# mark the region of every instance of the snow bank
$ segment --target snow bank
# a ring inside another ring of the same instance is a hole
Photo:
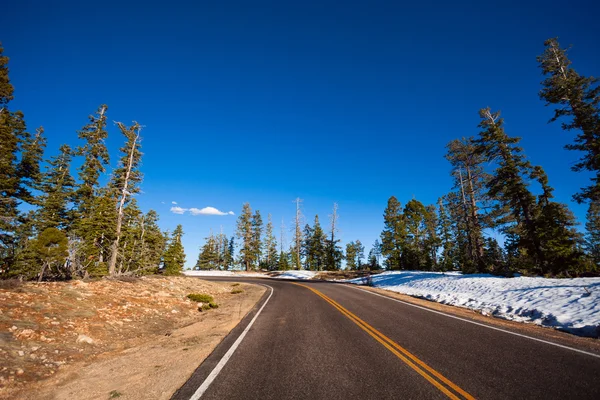
[[[551,279],[522,277],[512,278],[504,278],[486,274],[464,275],[457,273],[445,273],[414,271],[394,271],[372,276],[373,286],[450,305],[465,307],[510,320],[525,322],[556,328],[580,335],[596,337],[600,336],[600,278]],[[357,278],[347,282],[358,284],[365,284],[365,278]]]
[[[273,276],[273,278],[278,279],[290,279],[307,280],[311,279],[315,276],[317,272],[313,271],[298,270],[294,270],[292,271],[286,271],[276,276]]]
[[[232,271],[208,270],[186,270],[182,273],[187,276],[228,276],[251,277],[263,277],[267,276],[263,273],[257,272]]]

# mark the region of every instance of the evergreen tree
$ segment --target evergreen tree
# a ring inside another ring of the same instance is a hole
[[[116,205],[117,209],[117,218],[114,238],[111,249],[111,255],[108,266],[109,276],[115,275],[119,246],[121,235],[124,207],[130,199],[132,195],[139,193],[139,184],[142,179],[142,174],[139,168],[142,154],[140,150],[141,144],[141,139],[140,135],[141,127],[136,121],[131,127],[126,127],[123,123],[117,122],[118,127],[126,139],[125,145],[121,148],[122,156],[119,165],[114,171],[109,187],[112,193],[117,199]]]
[[[487,108],[480,111],[482,119],[480,126],[482,130],[477,143],[483,153],[491,160],[496,160],[497,165],[493,175],[487,183],[488,196],[496,201],[496,210],[500,216],[499,222],[503,225],[503,232],[507,237],[507,248],[509,259],[515,261],[520,267],[539,274],[556,274],[569,270],[580,270],[582,260],[576,246],[578,239],[573,227],[575,223],[574,218],[566,206],[552,201],[552,188],[548,185],[546,176],[541,167],[533,167],[517,145],[520,139],[510,137],[503,131],[503,122],[498,113],[493,113]],[[538,199],[529,191],[527,179],[535,179],[540,183],[543,192]]]
[[[258,268],[260,264],[262,256],[262,236],[263,224],[261,215],[259,210],[256,210],[252,218],[251,225],[252,230],[251,245],[251,263],[254,268]]]
[[[42,178],[42,174],[40,166],[43,159],[44,151],[46,144],[46,139],[44,136],[44,129],[41,127],[36,130],[36,134],[32,136],[26,131],[22,140],[21,149],[21,159],[18,168],[18,174],[21,181],[20,199],[32,205],[39,205],[39,201],[32,192],[40,189]]]
[[[448,271],[454,269],[454,262],[455,244],[452,233],[452,224],[449,213],[444,205],[444,201],[442,197],[438,201],[438,234],[442,250],[441,255],[441,259],[438,265],[440,271]]]
[[[385,265],[388,270],[398,270],[403,268],[402,257],[404,248],[406,244],[406,226],[400,203],[393,195],[388,200],[387,206],[384,212],[384,229],[381,235],[382,254],[385,259]]]
[[[237,221],[237,225],[236,236],[243,241],[239,252],[241,262],[244,266],[246,271],[250,270],[253,264],[253,257],[252,242],[253,238],[252,211],[249,203],[245,203]]]
[[[69,209],[69,205],[73,198],[73,193],[75,186],[75,182],[70,173],[70,165],[72,158],[72,149],[67,145],[62,145],[58,156],[52,158],[49,163],[49,167],[43,178],[41,186],[42,195],[40,201],[40,209],[37,216],[36,223],[40,232],[48,228],[57,228],[68,231],[73,220],[72,215]]]
[[[469,270],[482,272],[484,247],[483,229],[490,226],[490,218],[480,213],[486,200],[485,193],[485,186],[489,178],[483,167],[487,160],[484,154],[476,144],[473,137],[451,141],[447,146],[448,151],[445,158],[451,163],[452,167],[451,173],[454,179],[454,189],[460,194],[463,208],[465,233],[467,247],[466,251]]]
[[[217,245],[217,240],[211,231],[210,236],[205,239],[205,243],[202,247],[199,255],[198,260],[194,269],[199,270],[209,270],[218,268],[219,255]]]
[[[564,130],[578,130],[574,144],[568,144],[565,148],[583,152],[583,156],[573,167],[574,171],[588,170],[594,174],[591,185],[583,189],[573,197],[579,202],[600,202],[600,88],[597,78],[582,76],[572,68],[566,49],[561,48],[556,38],[552,38],[545,41],[545,49],[542,55],[537,58],[541,69],[546,78],[542,83],[543,87],[540,92],[540,98],[546,101],[547,105],[555,105],[554,116],[551,120],[566,119],[562,126]]]
[[[234,256],[235,248],[234,237],[232,236],[229,241],[229,242],[225,258],[225,269],[228,270],[232,269],[234,265]]]
[[[346,268],[350,270],[357,270],[358,266],[356,261],[357,257],[357,250],[356,243],[354,242],[350,242],[346,244],[346,251],[345,256],[346,264]]]
[[[271,271],[277,269],[278,259],[277,242],[273,232],[273,226],[272,221],[271,214],[268,214],[268,221],[266,226],[265,237],[265,255],[264,264],[266,269]]]
[[[425,261],[424,270],[438,270],[438,252],[441,244],[441,240],[437,234],[438,218],[435,206],[433,205],[429,205],[425,208],[426,210],[424,223],[425,227],[425,237],[423,241],[423,248]]]
[[[381,258],[381,245],[378,239],[376,239],[373,245],[368,254],[367,262],[369,270],[377,270],[381,269],[380,256]]]
[[[106,171],[105,167],[109,164],[109,154],[105,144],[108,134],[106,130],[107,117],[106,116],[107,106],[103,104],[99,106],[95,114],[89,116],[89,123],[82,128],[78,133],[78,137],[86,142],[84,145],[77,148],[77,155],[83,156],[84,160],[79,170],[79,177],[81,183],[77,190],[77,195],[76,197],[79,209],[80,218],[85,219],[90,217],[90,211],[99,187],[99,178]]]
[[[337,212],[338,208],[337,202],[333,206],[333,211],[330,217],[330,236],[325,242],[325,253],[324,264],[326,270],[337,270],[341,269],[341,264],[344,256],[341,248],[339,245],[340,240],[336,238],[337,228],[337,222],[339,217]]]
[[[587,221],[585,225],[586,230],[585,241],[585,247],[597,270],[600,270],[600,203],[591,202],[587,214]]]
[[[149,210],[147,214],[144,217],[142,223],[142,229],[140,239],[141,244],[140,257],[141,266],[139,272],[143,274],[157,273],[165,250],[166,242],[166,238],[160,230],[158,223],[158,214],[153,210]]]
[[[302,269],[302,255],[303,235],[301,225],[303,218],[301,211],[300,205],[302,201],[300,198],[296,198],[295,203],[296,203],[295,226],[293,240],[293,249],[294,253],[291,258],[293,268],[298,270]]]
[[[357,269],[363,269],[364,263],[363,265],[364,253],[364,246],[359,239],[355,243],[355,251],[356,255],[355,256]]]
[[[165,275],[179,275],[183,270],[185,262],[185,252],[181,240],[183,233],[182,225],[177,225],[177,226],[172,235],[163,257],[164,266],[163,273]]]
[[[103,276],[108,274],[108,266],[107,261],[110,256],[111,245],[115,237],[115,229],[117,217],[114,201],[107,190],[100,190],[97,196],[94,198],[89,211],[89,217],[80,221],[80,241],[76,250],[75,269],[78,275]]]

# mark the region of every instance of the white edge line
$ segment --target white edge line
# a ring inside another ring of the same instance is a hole
[[[410,306],[441,315],[466,322],[483,327],[502,332],[528,339],[540,342],[565,349],[595,357],[600,359],[600,355],[582,350],[556,343],[533,337],[514,332],[480,323],[463,318],[452,315],[442,312],[406,302],[395,298],[377,293],[354,286],[354,284],[350,284],[350,287],[360,291],[368,293],[394,301]]]
[[[271,291],[268,297],[259,310],[244,330],[215,367],[196,391],[191,397],[190,400],[199,400],[224,367],[236,350],[270,299],[273,293],[273,288],[267,285],[263,285],[270,289]]]

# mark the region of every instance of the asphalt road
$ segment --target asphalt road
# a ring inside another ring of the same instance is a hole
[[[266,305],[269,290],[254,309],[202,364],[186,384],[174,395],[173,399],[190,399],[208,378],[211,383],[203,393],[201,399],[504,399],[600,399],[600,358],[524,338],[427,311],[343,285],[324,282],[297,282],[246,278],[234,280],[266,284],[274,289]],[[247,333],[214,379],[214,369],[245,329]],[[246,330],[253,318],[255,322]]]

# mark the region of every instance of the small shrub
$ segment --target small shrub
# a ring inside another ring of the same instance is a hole
[[[233,283],[231,286],[233,287],[238,286],[241,284],[239,283]]]
[[[235,289],[231,291],[231,294],[236,294],[243,293],[243,290],[239,289]]]
[[[196,302],[207,303],[213,303],[215,299],[211,296],[207,294],[195,293],[191,293],[187,295],[187,298],[191,300]]]
[[[214,308],[218,308],[218,304],[214,303],[215,302],[211,302],[209,303],[203,303],[201,307],[200,306],[199,311],[205,311]]]
[[[123,394],[115,390],[114,390],[109,393],[109,397],[110,399],[115,398],[121,397],[122,395]]]

